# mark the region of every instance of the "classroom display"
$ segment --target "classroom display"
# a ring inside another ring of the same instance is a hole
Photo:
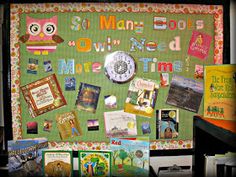
[[[193,147],[193,114],[203,114],[203,69],[204,65],[223,64],[223,7],[219,5],[210,5],[135,3],[48,3],[20,4],[12,3],[10,10],[11,26],[10,30],[11,70],[11,98],[13,125],[13,139],[20,139],[40,137],[47,137],[50,148],[60,148],[78,150],[108,150],[110,138],[115,138],[119,136],[147,136],[150,140],[150,150],[175,149],[188,149]],[[169,129],[168,135],[164,136],[164,129]]]

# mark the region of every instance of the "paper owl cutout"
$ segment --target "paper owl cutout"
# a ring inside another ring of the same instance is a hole
[[[57,16],[54,16],[48,19],[38,19],[27,16],[26,17],[26,25],[27,29],[26,30],[26,34],[20,37],[19,40],[24,43],[26,44],[26,46],[27,50],[35,55],[48,55],[49,52],[53,52],[57,49],[57,44],[61,43],[64,41],[57,33],[57,24],[58,20]]]

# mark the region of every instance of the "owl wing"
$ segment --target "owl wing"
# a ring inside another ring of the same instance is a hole
[[[58,35],[53,35],[52,37],[53,41],[57,42],[55,43],[61,43],[65,41]]]
[[[27,42],[30,36],[29,34],[26,34],[22,36],[18,39],[22,42],[23,43]]]

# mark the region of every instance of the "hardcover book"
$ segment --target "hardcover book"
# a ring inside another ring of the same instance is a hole
[[[36,139],[30,139],[14,140],[8,141],[8,171],[9,176],[27,177],[28,176],[42,176],[42,151],[47,149],[48,147],[48,143],[47,139],[43,138],[38,138]]]
[[[33,118],[45,113],[53,110],[63,106],[67,104],[65,99],[63,95],[57,79],[55,74],[53,74],[46,77],[21,87],[22,92],[25,100],[28,106],[30,114]]]
[[[197,113],[199,109],[201,102],[203,94],[203,84],[202,82],[198,82],[192,79],[181,76],[175,75],[173,75],[169,91],[166,102],[168,104],[174,106],[193,112]]]
[[[45,150],[47,151],[43,151],[43,168],[44,176],[47,177],[72,177],[73,175],[73,158],[72,151],[54,150]]]
[[[176,138],[178,137],[179,119],[179,110],[177,109],[159,109],[161,110],[157,110],[157,127],[158,131],[157,136],[158,134],[157,139],[159,138],[164,139],[169,139]]]
[[[135,77],[131,82],[128,91],[128,95],[126,99],[124,111],[130,113],[134,114],[151,118],[153,115],[157,97],[158,93],[159,85],[156,81],[142,78]]]
[[[82,134],[81,128],[80,127],[80,123],[76,113],[74,112],[76,111],[69,111],[71,112],[67,112],[59,114],[56,115],[56,121],[60,136],[62,140],[68,139],[68,138],[76,136],[81,136]]]
[[[149,175],[149,145],[150,147],[149,138],[147,137],[137,137],[133,138],[110,138],[110,148],[112,152],[112,175],[117,176],[125,177],[125,176],[146,177],[150,176]]]
[[[106,134],[107,137],[115,137],[126,136],[137,135],[137,128],[136,115],[124,112],[123,110],[120,111],[104,112],[104,118]]]
[[[232,120],[236,121],[236,70],[236,66],[235,64],[227,65],[219,65],[215,66],[213,65],[205,66],[204,69],[204,117],[227,120]]]
[[[84,151],[79,151],[78,158],[79,156],[79,176],[82,177],[90,177],[94,176],[99,177],[99,176],[104,177],[111,177],[111,152],[109,151],[92,151],[82,150]]]
[[[75,104],[76,106],[79,110],[83,110],[89,112],[95,113],[96,111],[97,106],[100,92],[101,88],[97,86],[92,85],[85,83],[81,83],[80,85],[78,94],[77,99]]]

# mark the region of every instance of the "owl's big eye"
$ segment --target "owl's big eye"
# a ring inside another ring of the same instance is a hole
[[[28,31],[31,35],[35,36],[39,34],[41,30],[40,25],[39,24],[34,22],[35,23],[31,23],[28,27]]]
[[[56,30],[56,25],[54,23],[50,22],[48,23],[47,23],[44,25],[43,30],[45,34],[50,36],[51,35],[55,34]]]

